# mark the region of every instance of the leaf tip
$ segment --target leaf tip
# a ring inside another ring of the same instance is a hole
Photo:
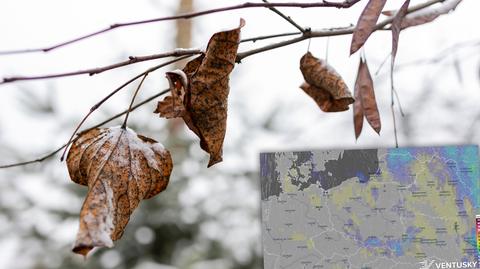
[[[352,44],[350,50],[350,57],[352,55],[356,52],[357,52],[359,48],[356,46],[353,45],[355,44]]]
[[[239,28],[243,28],[241,27],[245,26],[246,22],[245,19],[241,18],[240,19],[240,23]]]
[[[223,161],[223,158],[221,156],[217,157],[214,157],[212,156],[209,161],[208,166],[207,164],[207,168],[209,168],[214,165]]]
[[[84,256],[84,258],[86,258],[88,254],[93,248],[92,246],[89,246],[82,244],[78,245],[77,245],[71,250],[75,253]]]

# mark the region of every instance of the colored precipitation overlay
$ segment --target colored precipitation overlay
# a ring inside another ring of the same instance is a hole
[[[391,268],[404,269],[433,268],[454,262],[459,266],[478,261],[475,215],[479,213],[479,162],[477,146],[447,146],[436,147],[353,150],[334,150],[264,153],[260,155],[261,173],[262,224],[264,259],[264,269]],[[442,268],[464,268],[460,267],[437,267]]]

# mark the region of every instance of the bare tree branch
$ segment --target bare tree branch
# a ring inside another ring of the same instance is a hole
[[[242,4],[224,7],[205,10],[203,11],[187,13],[179,15],[156,18],[144,20],[113,24],[105,28],[79,37],[53,45],[41,48],[25,49],[5,51],[0,51],[0,55],[21,54],[39,52],[48,52],[89,38],[111,31],[118,28],[139,25],[171,20],[188,19],[209,14],[248,8],[260,8],[283,7],[309,8],[322,7],[349,8],[361,0],[346,0],[342,2],[331,2],[327,1],[308,3],[257,3],[247,2]]]
[[[130,56],[128,60],[113,64],[101,67],[81,70],[72,72],[67,72],[54,74],[33,76],[19,76],[9,77],[3,78],[2,82],[0,82],[0,85],[23,80],[35,80],[55,78],[63,77],[80,75],[85,74],[89,74],[90,76],[101,73],[105,71],[110,70],[129,65],[141,62],[164,58],[169,57],[178,57],[180,56],[201,54],[203,52],[198,49],[178,49],[171,52],[156,54],[145,56]]]
[[[269,9],[280,16],[281,17],[291,24],[296,28],[302,32],[305,32],[305,29],[301,26],[296,23],[291,17],[286,15],[281,12],[276,8],[274,7],[270,7]],[[264,3],[270,3],[266,0],[263,0]]]
[[[256,42],[256,41],[268,39],[282,37],[302,34],[302,32],[288,32],[290,33],[286,33],[269,35],[255,37],[243,39],[239,42],[241,43],[248,42]]]
[[[81,131],[87,131],[96,128],[100,127],[124,115],[129,112],[133,111],[142,106],[169,92],[171,90],[166,89],[148,98],[132,107],[109,118],[104,121]],[[0,169],[10,168],[15,167],[22,166],[39,162],[42,162],[54,156],[62,150],[69,144],[63,144],[63,145],[51,152],[43,156],[33,160],[26,161],[20,162],[4,165],[0,165]],[[75,139],[70,142],[70,143],[74,143]]]

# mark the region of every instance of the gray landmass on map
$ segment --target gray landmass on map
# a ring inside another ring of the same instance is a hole
[[[313,171],[311,175],[313,181],[320,182],[321,189],[328,190],[340,185],[344,181],[355,177],[359,178],[360,181],[365,182],[369,180],[370,176],[378,171],[378,149],[369,149],[367,150],[345,150],[342,155],[341,154],[337,160],[329,160],[324,164],[325,170]]]
[[[261,176],[260,174],[261,190],[261,197],[262,201],[266,199],[271,196],[278,196],[281,192],[281,185],[279,181],[279,174],[276,167],[275,153],[261,153],[260,156]]]
[[[325,190],[333,188],[341,184],[344,181],[356,177],[363,181],[368,181],[371,175],[377,173],[378,169],[378,149],[367,149],[365,150],[334,150],[314,152],[310,151],[285,153],[279,154],[263,153],[267,155],[261,161],[261,166],[262,180],[265,178],[264,182],[262,181],[262,200],[266,199],[271,195],[278,196],[279,192],[278,184],[283,174],[289,176],[293,185],[297,186],[300,191],[308,188],[312,185],[319,185]],[[278,168],[280,172],[275,174],[264,170],[268,170],[272,168]],[[294,176],[289,172],[294,169],[296,172]],[[322,159],[314,156],[320,154]],[[275,164],[271,159],[275,158]]]

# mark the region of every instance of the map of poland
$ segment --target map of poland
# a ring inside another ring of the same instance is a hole
[[[336,150],[266,153],[260,154],[264,264],[264,269],[373,268],[398,268],[407,269],[432,268],[456,263],[458,267],[441,267],[437,268],[471,268],[478,260],[476,225],[476,214],[480,213],[480,195],[478,146],[448,146],[442,147],[408,148],[357,150]]]

